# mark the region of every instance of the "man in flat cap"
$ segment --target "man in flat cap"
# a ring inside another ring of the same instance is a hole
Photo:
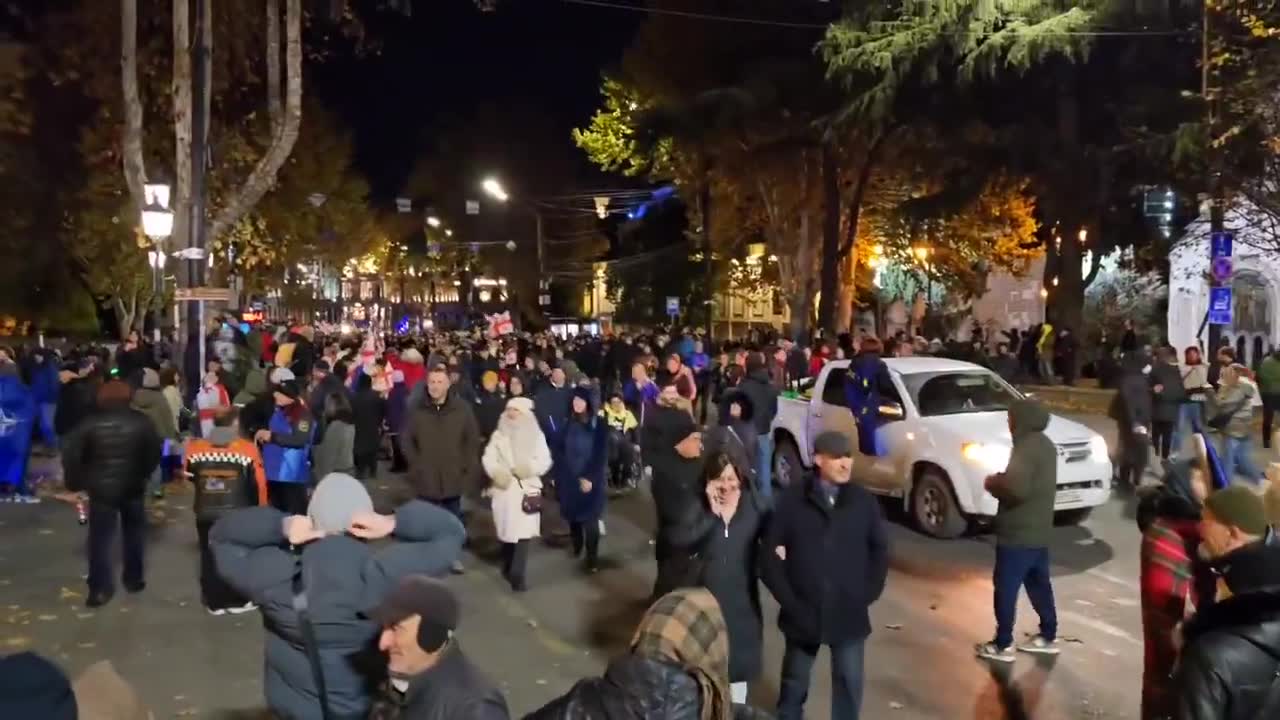
[[[847,435],[830,431],[821,433],[814,441],[815,472],[804,481],[791,484],[780,498],[763,549],[763,579],[781,607],[778,624],[786,640],[777,716],[781,720],[801,720],[813,666],[819,646],[829,646],[834,677],[830,717],[834,720],[858,720],[862,697],[865,642],[871,631],[868,609],[883,592],[888,570],[888,541],[879,503],[868,491],[851,483],[853,445]]]
[[[378,646],[387,655],[389,680],[381,698],[375,704],[369,720],[508,720],[509,712],[501,692],[465,656],[455,636],[460,614],[457,598],[444,582],[422,575],[411,575],[403,579],[371,614],[383,627]]]

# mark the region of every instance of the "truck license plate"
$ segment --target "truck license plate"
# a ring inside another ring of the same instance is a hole
[[[1061,505],[1074,504],[1082,502],[1084,498],[1083,491],[1077,490],[1059,491],[1056,496],[1056,504]]]

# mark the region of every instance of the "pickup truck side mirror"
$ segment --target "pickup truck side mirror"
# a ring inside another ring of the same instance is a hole
[[[878,409],[879,417],[883,420],[891,421],[903,419],[905,415],[904,410],[901,404],[894,402],[882,402]]]

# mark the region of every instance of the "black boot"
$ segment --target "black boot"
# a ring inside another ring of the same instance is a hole
[[[86,601],[86,607],[91,608],[96,608],[104,606],[112,599],[114,592],[110,590],[104,591],[91,591]]]

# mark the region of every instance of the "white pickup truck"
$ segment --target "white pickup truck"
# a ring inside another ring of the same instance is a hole
[[[852,479],[873,492],[902,499],[905,512],[925,534],[949,539],[961,535],[971,523],[994,516],[999,502],[983,488],[987,476],[1005,470],[1011,450],[1006,408],[1023,395],[989,370],[971,363],[930,357],[886,358],[892,387],[880,388],[880,427],[876,435],[884,453],[880,457],[855,452]],[[810,389],[797,398],[782,398],[774,424],[774,481],[784,486],[798,479],[812,460],[812,441],[821,431],[834,430],[846,433],[857,447],[856,423],[847,403],[844,384],[849,376],[849,361],[828,362]],[[1045,432],[1058,448],[1056,513],[1061,523],[1082,522],[1093,508],[1106,502],[1111,494],[1112,467],[1105,439],[1087,427],[1054,415]]]

